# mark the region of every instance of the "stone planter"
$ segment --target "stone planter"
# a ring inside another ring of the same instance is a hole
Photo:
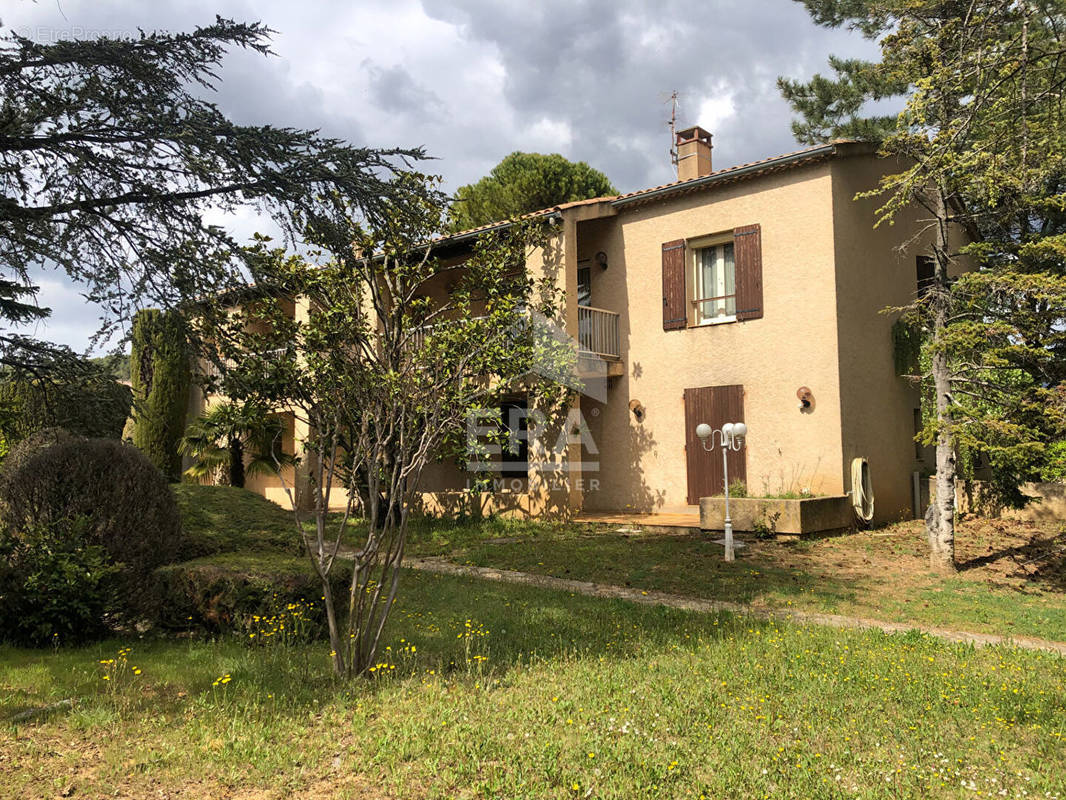
[[[834,530],[849,529],[854,526],[854,515],[849,495],[796,499],[730,498],[730,512],[735,532],[754,531],[756,523],[761,521],[775,529],[777,533],[801,535]],[[725,497],[717,496],[700,498],[700,528],[706,530],[724,530]],[[771,524],[776,514],[776,523]]]

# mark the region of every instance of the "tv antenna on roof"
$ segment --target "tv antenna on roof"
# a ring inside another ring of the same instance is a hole
[[[677,90],[673,90],[670,96],[665,102],[671,102],[671,115],[667,124],[670,130],[670,159],[677,175],[678,168],[678,154],[676,144],[676,128],[677,114],[679,107],[679,94]]]

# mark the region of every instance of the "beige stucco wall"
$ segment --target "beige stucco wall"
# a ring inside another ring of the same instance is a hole
[[[823,163],[625,211],[613,220],[590,223],[580,254],[604,250],[608,256],[608,271],[594,274],[592,305],[619,311],[625,375],[614,382],[605,404],[586,402],[587,416],[600,453],[600,490],[585,492],[586,510],[676,511],[688,507],[683,393],[686,388],[735,384],[744,385],[744,406],[749,432],[746,448],[748,485],[755,492],[777,492],[808,487],[819,494],[842,492],[835,293],[832,185],[829,165]],[[662,330],[661,243],[722,232],[753,222],[762,225],[764,315],[762,319],[669,331]],[[818,406],[813,414],[799,414],[795,392],[801,385],[812,388]],[[637,423],[628,406],[635,398],[647,409],[643,423]]]
[[[478,476],[467,471],[464,464],[448,457],[427,465],[423,473],[417,511],[429,514],[461,514],[475,516],[494,514],[525,517],[563,515],[581,506],[580,491],[574,483],[559,479],[560,474],[567,474],[571,459],[577,464],[577,452],[572,459],[569,452],[561,458],[550,456],[530,445],[530,459],[539,458],[549,465],[546,470],[531,468],[526,478],[499,478],[495,492],[476,492],[474,481]],[[574,221],[558,223],[543,246],[529,251],[525,266],[527,274],[536,281],[547,278],[570,297],[576,296],[576,259]],[[577,327],[577,305],[564,303],[555,322],[563,328]],[[516,397],[523,396],[524,385],[511,387]],[[427,291],[430,297],[442,295]]]
[[[572,509],[655,512],[694,511],[688,504],[683,392],[689,388],[738,384],[744,387],[747,483],[753,495],[808,489],[817,494],[841,494],[850,489],[850,460],[857,455],[870,459],[880,521],[910,515],[912,470],[917,466],[912,438],[916,392],[894,372],[890,331],[893,318],[879,312],[888,305],[908,303],[915,290],[914,248],[900,255],[895,248],[915,233],[915,219],[903,218],[895,225],[873,230],[872,201],[853,202],[855,192],[875,185],[884,167],[867,154],[800,167],[684,196],[616,210],[605,203],[564,208],[557,235],[545,251],[533,253],[525,266],[533,277],[551,272],[569,298],[560,320],[571,332],[577,329],[577,268],[589,264],[593,306],[618,312],[624,374],[609,380],[605,401],[582,396],[574,406],[591,435],[584,445],[570,446],[565,463],[553,465],[572,480],[569,490],[549,493],[533,469],[523,490],[494,496],[465,494],[465,472],[452,462],[429,466],[423,483],[425,511],[537,514]],[[762,226],[763,318],[667,332],[662,329],[662,242],[727,232],[755,222]],[[812,413],[799,412],[795,390],[809,386],[816,401]],[[646,413],[641,422],[630,412],[630,401],[639,401]],[[607,270],[601,269],[592,257],[601,250],[607,254]],[[447,289],[443,279],[427,289],[434,295]],[[278,487],[255,487],[270,498]]]
[[[914,301],[917,290],[916,255],[928,252],[929,235],[922,233],[915,209],[900,213],[893,224],[874,227],[876,209],[884,202],[875,198],[855,200],[856,193],[876,186],[883,175],[897,171],[896,162],[868,157],[855,157],[832,162],[837,299],[839,369],[841,374],[842,478],[846,489],[850,489],[850,467],[853,457],[868,459],[875,497],[875,522],[913,518],[913,472],[929,465],[917,459],[914,441],[914,410],[920,406],[918,389],[896,375],[891,330],[898,313],[885,313],[886,308],[904,306]]]
[[[283,468],[282,473],[284,480],[276,475],[246,475],[245,488],[257,493],[287,509],[292,507],[291,499],[296,499],[298,504],[306,501],[304,489],[307,484],[307,465],[302,445],[307,433],[307,424],[295,418],[291,411],[277,409],[285,426],[283,436],[283,451],[300,459],[296,467],[288,466]],[[186,420],[188,424],[207,411],[226,400],[225,396],[205,394],[201,387],[195,384],[191,387]],[[295,301],[281,300],[286,313],[305,321],[309,310],[308,301],[303,297]],[[343,508],[344,501],[340,493],[333,491],[330,498],[331,507]],[[184,457],[183,469],[191,466],[192,458]],[[198,364],[198,370],[206,370],[209,366],[205,360]],[[257,327],[263,323],[252,323]]]

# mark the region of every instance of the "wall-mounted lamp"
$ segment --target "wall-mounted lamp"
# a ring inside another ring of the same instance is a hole
[[[646,414],[645,408],[639,400],[634,399],[629,402],[629,407],[635,418],[638,423],[643,422]]]
[[[798,408],[801,413],[812,413],[814,409],[814,395],[808,387],[804,386],[798,389],[796,394],[799,401]]]
[[[596,263],[600,266],[602,270],[606,270],[608,266],[607,254],[603,251],[596,252],[595,259]]]

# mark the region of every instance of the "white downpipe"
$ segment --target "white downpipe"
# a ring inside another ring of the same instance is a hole
[[[868,461],[864,458],[853,458],[851,470],[851,494],[854,511],[859,520],[867,523],[873,520],[874,512],[874,497]]]

